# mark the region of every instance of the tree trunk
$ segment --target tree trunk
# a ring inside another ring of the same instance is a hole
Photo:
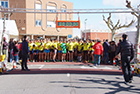
[[[140,37],[139,33],[140,35],[140,16],[139,14],[138,21],[137,33],[136,40],[136,45],[135,46],[136,50],[134,51],[136,51],[134,57],[134,61],[135,63],[139,63],[137,59],[138,58],[139,59],[138,53],[140,53],[139,44],[140,40],[139,42],[140,38],[138,37]]]
[[[112,31],[111,40],[112,42],[114,39],[115,31],[115,30]]]

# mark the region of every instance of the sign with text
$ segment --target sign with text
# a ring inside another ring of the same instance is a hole
[[[56,21],[56,28],[80,28],[80,21]]]

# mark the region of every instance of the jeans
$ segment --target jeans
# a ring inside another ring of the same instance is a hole
[[[101,55],[96,55],[95,53],[94,57],[95,63],[96,66],[98,62],[98,65],[100,65],[100,63]],[[97,60],[98,60],[98,61],[97,62]]]
[[[109,55],[108,52],[103,52],[103,61],[105,63],[107,62],[108,63],[108,60],[109,60]],[[106,62],[105,59],[106,59]],[[106,58],[107,58],[107,59]]]
[[[16,56],[14,56],[15,63],[19,62],[18,61],[18,55]]]
[[[13,49],[11,49],[10,52],[10,62],[14,61],[13,60],[13,54],[12,56]]]

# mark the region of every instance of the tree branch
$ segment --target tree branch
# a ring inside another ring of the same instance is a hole
[[[130,13],[138,18],[138,15],[134,12]]]
[[[103,19],[111,31],[112,31],[112,28],[110,26],[109,21],[111,17],[111,16],[108,17],[108,21],[106,20],[104,15],[103,14]]]
[[[122,25],[122,27],[120,23],[119,27],[116,28],[116,30],[121,28],[128,27],[129,27],[136,21],[132,20],[130,24],[126,25]]]
[[[116,31],[116,29],[120,22],[120,21],[119,19],[114,28]]]
[[[127,0],[126,1],[127,4],[126,7],[132,9],[130,10],[135,11],[131,13],[131,14],[136,16],[138,19],[138,14],[137,16],[138,12],[136,11],[135,10],[131,5],[131,2]],[[137,14],[136,15],[136,13],[137,13]]]

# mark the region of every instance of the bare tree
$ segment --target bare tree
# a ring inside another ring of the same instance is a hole
[[[120,21],[119,19],[115,25],[114,25],[113,21],[111,19],[111,13],[110,13],[108,18],[107,19],[106,21],[104,14],[103,17],[103,19],[111,31],[112,34],[111,39],[112,41],[114,38],[114,36],[116,32],[116,30],[118,30],[122,28],[131,26],[134,22],[134,20],[133,20],[127,25],[123,24],[125,25],[122,25],[121,26]]]
[[[127,0],[126,1],[127,5],[125,6],[133,11],[131,14],[136,16],[138,19],[139,15],[138,16],[139,13],[131,6],[131,2]],[[139,7],[139,6],[138,5],[138,7]]]
[[[140,36],[140,8],[139,10],[140,6],[139,4],[137,7],[137,9],[135,9],[131,6],[131,2],[127,0],[126,1],[127,5],[125,6],[133,11],[131,14],[137,17],[138,21],[138,23],[136,27],[137,28],[137,32],[136,36],[137,34],[136,39],[135,49],[136,48],[135,50],[136,52],[134,56],[134,62],[139,63],[139,62],[137,58],[139,58],[137,53],[139,53],[140,52],[139,48]]]

